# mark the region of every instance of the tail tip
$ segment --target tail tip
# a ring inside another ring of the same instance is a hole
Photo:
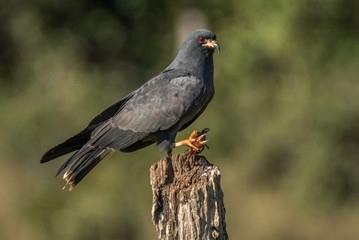
[[[61,189],[63,190],[66,189],[66,188],[69,184],[69,191],[72,191],[74,188],[76,184],[75,185],[74,180],[71,180],[71,176],[73,172],[73,171],[68,170],[68,171],[65,172],[63,176],[63,178],[66,182],[65,186]]]

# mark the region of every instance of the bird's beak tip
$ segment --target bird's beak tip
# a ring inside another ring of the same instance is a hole
[[[215,43],[213,43],[213,47],[218,51],[218,54],[220,54],[220,48],[219,44]]]

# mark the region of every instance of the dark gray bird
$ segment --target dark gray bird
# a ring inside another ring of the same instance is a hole
[[[214,94],[213,71],[214,71],[213,58],[214,49],[221,50],[216,42],[216,35],[209,30],[201,29],[191,33],[184,42],[174,60],[167,68],[140,87],[109,107],[93,119],[86,128],[79,133],[45,153],[40,162],[43,163],[71,152],[76,151],[60,168],[57,175],[68,166],[72,165],[66,172],[63,177],[70,186],[70,190],[84,178],[86,174],[106,156],[113,151],[132,152],[150,145],[156,142],[161,153],[165,151],[170,155],[174,147],[186,145],[194,151],[198,151],[205,143],[204,135],[194,131],[189,139],[175,143],[175,137],[178,132],[188,127],[204,111]]]

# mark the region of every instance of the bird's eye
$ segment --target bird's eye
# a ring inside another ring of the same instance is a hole
[[[203,43],[205,40],[205,38],[204,37],[200,37],[199,40],[199,42]]]

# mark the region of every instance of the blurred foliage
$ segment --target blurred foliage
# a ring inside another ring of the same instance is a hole
[[[197,8],[206,16],[221,45],[221,55],[215,55],[216,96],[206,111],[191,127],[178,135],[178,139],[186,137],[194,129],[212,128],[209,137],[211,150],[205,152],[206,157],[221,168],[229,237],[236,239],[359,239],[359,209],[359,83],[359,2],[354,0],[254,1],[244,0],[170,1],[158,0],[74,1],[15,0],[0,2],[0,148],[1,154],[0,173],[0,239],[156,239],[156,234],[151,222],[151,194],[148,171],[150,165],[162,156],[154,146],[129,154],[113,154],[100,164],[73,192],[61,191],[62,179],[53,177],[64,158],[44,165],[39,165],[39,159],[45,151],[82,129],[92,117],[142,84],[169,64],[177,50],[175,44],[175,18],[188,9]]]

